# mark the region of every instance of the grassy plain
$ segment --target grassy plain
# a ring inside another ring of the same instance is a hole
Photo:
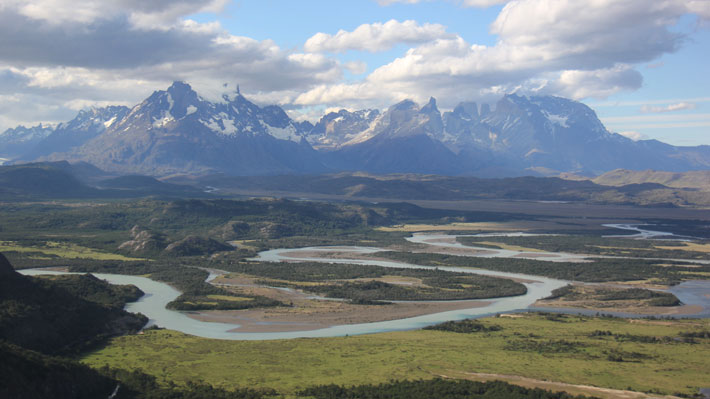
[[[231,341],[203,339],[167,330],[150,331],[143,335],[126,336],[114,339],[104,348],[84,356],[82,361],[94,367],[109,366],[142,370],[157,377],[159,381],[184,383],[198,379],[229,390],[236,387],[269,388],[288,394],[311,385],[382,383],[394,379],[430,379],[441,375],[463,378],[469,373],[491,373],[522,376],[535,379],[656,393],[695,395],[700,387],[710,387],[710,338],[694,338],[692,344],[679,339],[684,332],[707,332],[710,328],[709,320],[678,321],[632,320],[556,315],[527,314],[519,316],[482,319],[483,325],[500,327],[499,331],[488,331],[468,334],[442,331],[421,330],[346,337],[263,341]],[[600,335],[599,331],[610,331],[613,335]]]
[[[41,257],[45,255],[62,258],[71,259],[78,259],[111,260],[125,261],[142,260],[141,258],[128,257],[120,254],[110,253],[86,247],[72,243],[47,241],[40,245],[34,245],[30,246],[21,244],[13,241],[0,241],[0,252],[17,252],[30,254],[30,256]]]

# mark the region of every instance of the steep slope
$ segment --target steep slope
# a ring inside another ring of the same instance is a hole
[[[69,153],[52,155],[57,159],[65,158],[87,161],[107,171],[156,175],[215,172],[244,175],[288,173],[315,173],[325,169],[317,159],[317,154],[303,138],[302,125],[293,122],[280,107],[272,106],[260,108],[237,93],[231,97],[225,96],[223,103],[212,103],[201,98],[186,83],[176,82],[166,91],[156,91],[147,99],[133,108],[127,116],[84,145]]]
[[[555,174],[561,172],[571,172],[596,175],[612,168],[642,169],[654,166],[662,169],[675,171],[703,167],[703,163],[689,160],[690,156],[687,151],[653,140],[635,142],[623,136],[609,132],[599,120],[592,109],[581,103],[558,97],[527,97],[514,95],[505,95],[497,104],[494,111],[483,111],[477,117],[473,111],[475,105],[460,104],[453,112],[445,115],[446,127],[445,144],[458,152],[474,149],[489,151],[497,158],[506,160],[508,164],[544,174]]]
[[[428,104],[421,108],[413,101],[405,100],[389,108],[386,112],[374,119],[368,128],[355,136],[337,150],[325,154],[325,159],[328,165],[337,170],[359,170],[374,173],[420,173],[457,174],[475,167],[475,160],[459,158],[442,143],[443,131],[443,123],[435,99],[431,98]]]
[[[103,337],[137,331],[148,321],[145,317],[131,314],[113,306],[106,306],[81,298],[65,289],[48,281],[42,281],[16,273],[5,257],[0,253],[0,339],[30,349],[49,354],[69,353]]]
[[[656,169],[677,172],[681,171],[710,169],[710,146],[677,147],[654,140],[635,141],[608,131],[589,107],[581,103],[560,97],[506,95],[494,105],[464,102],[442,115],[434,98],[421,107],[409,99],[393,105],[384,113],[374,110],[330,112],[314,124],[294,121],[280,107],[273,105],[261,107],[247,100],[239,91],[225,94],[218,103],[202,99],[187,83],[176,82],[166,90],[157,91],[130,110],[124,107],[97,108],[80,112],[74,120],[61,124],[44,139],[38,140],[48,129],[31,133],[30,129],[18,128],[0,135],[0,158],[4,138],[7,145],[38,141],[20,160],[65,160],[89,162],[110,173],[162,176],[181,174],[267,175],[328,173],[342,171],[363,171],[375,173],[429,173],[486,177],[503,177],[527,175],[556,176],[566,172],[592,177],[617,168],[633,170]]]
[[[69,163],[39,163],[4,166],[0,166],[0,198],[6,199],[11,198],[71,198],[94,197],[98,194],[98,190],[88,186],[79,181],[69,170],[68,164]]]
[[[342,109],[337,112],[331,112],[323,116],[309,132],[306,138],[313,147],[320,150],[336,149],[352,139],[363,131],[367,130],[380,114],[378,110],[369,109],[352,112]]]

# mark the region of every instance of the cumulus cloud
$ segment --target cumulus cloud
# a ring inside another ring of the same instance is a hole
[[[79,0],[7,0],[0,4],[0,92],[11,91],[30,103],[37,120],[65,120],[73,116],[77,104],[136,103],[155,90],[166,87],[174,80],[183,80],[208,91],[226,81],[239,83],[253,93],[269,93],[275,98],[288,99],[310,87],[342,80],[344,67],[336,60],[317,54],[301,53],[281,48],[272,41],[232,35],[215,22],[201,23],[186,19],[187,15],[202,12],[219,12],[228,0],[159,0],[146,2],[141,0]],[[0,130],[12,126],[12,120],[23,122],[27,120],[23,112],[6,111]]]
[[[643,105],[640,110],[644,113],[661,113],[678,111],[687,110],[691,110],[696,108],[696,104],[688,102],[678,102],[680,103],[671,104],[664,106],[659,106]]]
[[[24,0],[6,0],[6,8],[15,9],[20,14],[31,19],[55,25],[70,23],[89,23],[103,19],[108,15],[124,14],[135,24],[141,26],[160,26],[174,21],[182,16],[202,12],[218,12],[227,4],[229,0],[153,0],[149,1],[137,0],[114,0],[110,1],[98,0],[35,0],[31,2]]]
[[[230,34],[217,22],[201,23],[187,19],[190,14],[220,11],[228,0],[80,0],[5,0],[0,3],[0,93],[2,97],[0,131],[14,120],[26,122],[31,111],[39,121],[68,120],[80,105],[136,102],[174,80],[188,80],[201,94],[218,93],[223,82],[239,83],[254,101],[283,104],[293,113],[298,105],[312,111],[332,106],[355,108],[384,107],[408,97],[423,103],[431,96],[437,97],[443,109],[463,100],[493,101],[508,92],[560,95],[573,98],[606,97],[620,91],[639,89],[643,79],[636,69],[682,47],[689,37],[674,26],[680,17],[692,13],[701,21],[710,21],[708,0],[511,0],[444,0],[461,7],[483,7],[506,4],[489,28],[497,41],[488,47],[447,31],[444,25],[392,20],[387,22],[364,24],[351,31],[317,33],[304,43],[303,49],[283,49],[275,42]],[[351,57],[341,63],[329,53],[356,51],[380,52],[402,43],[413,46],[404,54],[355,81],[352,75],[366,74],[368,65]],[[670,100],[647,112],[669,111],[684,100]],[[421,0],[379,0],[379,4],[417,3]]]
[[[304,49],[310,52],[328,52],[339,53],[351,50],[359,50],[373,52],[385,51],[400,43],[416,44],[430,41],[440,37],[452,36],[445,32],[445,26],[438,24],[427,24],[419,25],[416,21],[408,20],[401,22],[393,19],[385,23],[362,24],[351,32],[340,30],[334,35],[323,33],[317,33],[306,41]]]
[[[612,0],[518,0],[508,2],[490,27],[491,33],[497,35],[497,42],[491,46],[478,45],[458,36],[437,37],[408,50],[404,55],[376,69],[362,81],[350,84],[319,85],[295,100],[303,104],[339,101],[356,101],[362,98],[397,100],[403,96],[422,101],[434,94],[443,106],[452,106],[458,101],[468,99],[485,99],[512,91],[560,95],[575,98],[604,98],[620,91],[639,89],[642,84],[642,75],[635,69],[638,64],[657,60],[661,55],[674,52],[687,40],[687,35],[672,29],[681,16],[692,12],[704,19],[707,2],[699,3],[680,0],[658,0],[651,3],[645,0],[616,1]],[[472,0],[461,2],[472,6],[501,1]]]

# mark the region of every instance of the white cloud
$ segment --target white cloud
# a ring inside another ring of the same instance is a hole
[[[641,87],[643,78],[640,73],[628,65],[620,64],[609,68],[599,69],[590,71],[572,70],[568,70],[561,72],[558,79],[540,91],[563,96],[575,99],[588,98],[604,98],[623,90],[635,90]]]
[[[646,113],[661,113],[678,111],[685,110],[691,110],[696,108],[696,104],[689,102],[680,102],[678,103],[671,104],[664,106],[659,106],[643,105],[641,108],[641,112]]]
[[[499,38],[493,46],[484,46],[469,42],[459,36],[436,37],[409,50],[402,56],[376,69],[362,81],[349,84],[322,84],[297,97],[296,101],[303,104],[350,102],[368,98],[373,102],[390,103],[406,96],[422,102],[432,95],[438,98],[442,107],[450,107],[460,100],[483,100],[512,91],[527,93],[560,95],[577,99],[607,97],[621,91],[636,90],[642,86],[642,75],[635,69],[636,65],[656,60],[664,54],[672,53],[682,46],[687,36],[674,28],[678,18],[696,10],[701,19],[705,14],[697,10],[701,6],[682,0],[658,0],[650,3],[646,0],[518,0],[508,2],[489,29]],[[490,2],[484,0],[464,2],[471,6]]]
[[[126,14],[132,22],[139,26],[146,27],[155,27],[174,22],[183,16],[201,12],[220,12],[228,2],[228,0],[114,0],[109,1],[101,0],[35,0],[31,2],[24,0],[7,0],[5,7],[17,9],[19,14],[34,20],[55,25],[62,25],[68,23],[91,23],[118,14]]]
[[[314,86],[342,80],[343,68],[338,61],[318,54],[299,53],[281,48],[272,41],[232,35],[215,22],[199,23],[184,17],[199,12],[218,12],[227,0],[158,0],[149,2],[141,0],[87,0],[78,2],[73,0],[5,0],[0,5],[0,92],[17,93],[39,121],[67,120],[74,116],[77,105],[102,105],[108,102],[135,104],[155,90],[165,88],[174,80],[188,81],[201,91],[212,92],[224,82],[239,83],[250,93],[286,100]],[[12,121],[28,121],[27,110],[3,108],[0,130],[12,126]]]
[[[367,65],[365,62],[359,61],[351,61],[344,64],[344,68],[351,72],[352,74],[359,75],[364,74],[367,70]]]
[[[634,141],[636,141],[643,140],[648,138],[647,136],[639,132],[635,131],[626,131],[617,133]]]
[[[427,24],[419,25],[416,21],[408,20],[401,22],[394,19],[383,23],[362,24],[351,32],[340,30],[334,35],[323,33],[317,33],[306,41],[304,49],[309,52],[328,52],[339,53],[351,50],[359,50],[373,52],[385,51],[400,43],[407,43],[411,44],[427,42],[441,37],[452,36],[445,32],[445,26],[438,24]]]
[[[690,13],[705,21],[710,20],[709,0],[515,0],[507,3],[489,29],[498,38],[494,45],[483,46],[446,31],[444,25],[405,21],[364,24],[353,30],[314,34],[301,49],[284,49],[274,42],[229,34],[218,22],[202,23],[185,19],[198,12],[219,12],[228,0],[80,0],[0,0],[0,96],[13,95],[13,101],[0,103],[0,131],[12,121],[42,120],[52,121],[69,119],[79,105],[100,105],[109,102],[134,103],[175,80],[186,80],[201,93],[219,93],[222,83],[240,84],[244,93],[257,102],[285,104],[291,113],[297,105],[309,107],[310,112],[330,106],[357,108],[384,107],[408,97],[423,103],[432,95],[439,99],[440,108],[449,108],[463,100],[492,101],[509,92],[553,94],[576,98],[605,97],[620,91],[637,89],[643,81],[636,69],[680,48],[689,37],[675,26],[679,18]],[[403,42],[414,46],[404,54],[355,81],[343,71],[359,76],[367,72],[367,64],[350,58],[343,64],[327,54],[353,50],[375,52],[389,49]],[[443,0],[460,7],[483,7],[506,3],[502,0]],[[692,101],[683,99],[635,105],[658,105],[658,109]],[[420,3],[416,0],[379,0],[379,4]],[[666,123],[707,123],[693,120]],[[629,126],[619,130],[630,131],[637,128]]]

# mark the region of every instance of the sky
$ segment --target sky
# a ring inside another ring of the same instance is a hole
[[[243,95],[258,104],[279,104],[294,118],[314,121],[331,109],[385,108],[406,98],[424,104],[433,96],[442,112],[453,108],[460,100],[494,104],[505,94],[561,96],[578,100],[592,107],[609,130],[634,139],[656,139],[675,145],[710,145],[710,0],[300,0],[0,0],[0,131],[22,124],[26,126],[71,120],[81,108],[119,104],[132,106],[178,79],[189,83],[203,98],[214,100],[239,86]]]

